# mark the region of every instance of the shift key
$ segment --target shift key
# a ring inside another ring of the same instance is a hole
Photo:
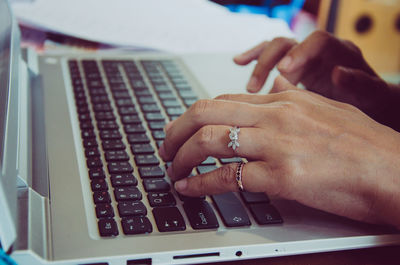
[[[211,196],[224,223],[228,227],[249,226],[251,223],[247,214],[239,199],[231,192],[228,193],[215,195]]]

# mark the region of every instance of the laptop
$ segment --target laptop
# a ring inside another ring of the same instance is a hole
[[[303,206],[293,201],[288,201],[258,193],[232,193],[194,198],[181,197],[174,191],[165,169],[169,165],[158,158],[157,149],[165,136],[163,130],[165,123],[176,118],[198,99],[209,97],[202,76],[193,75],[192,70],[204,66],[211,68],[215,58],[201,56],[196,60],[160,53],[88,53],[53,55],[38,55],[30,50],[20,50],[18,26],[6,0],[0,0],[0,239],[1,247],[19,264],[190,264],[247,259],[380,246],[400,243],[400,235],[396,229],[357,222]],[[222,159],[210,157],[193,170],[193,174],[209,171],[225,163],[234,163],[243,159],[238,157]],[[218,82],[238,82],[234,78]]]

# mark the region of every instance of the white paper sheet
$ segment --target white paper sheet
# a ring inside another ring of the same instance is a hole
[[[241,52],[264,40],[268,40],[278,36],[293,36],[285,22],[275,19],[270,19],[265,16],[248,14],[233,14],[223,7],[205,0],[76,0],[37,0],[31,3],[14,3],[13,8],[17,17],[22,23],[40,28],[94,41],[124,46],[146,47],[170,52],[181,53]]]

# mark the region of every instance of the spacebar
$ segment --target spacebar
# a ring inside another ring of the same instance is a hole
[[[239,199],[231,192],[228,193],[215,195],[211,196],[224,223],[228,227],[248,226],[251,224],[248,216],[246,212]]]

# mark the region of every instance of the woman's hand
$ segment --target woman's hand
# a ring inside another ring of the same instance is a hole
[[[297,89],[284,78],[280,76],[275,80],[275,87],[283,92],[266,95],[225,95],[212,100],[199,100],[184,114],[166,127],[166,138],[160,150],[161,157],[166,161],[173,161],[167,173],[175,183],[176,190],[182,194],[192,196],[221,193],[238,190],[235,175],[237,164],[230,164],[208,173],[187,178],[193,168],[210,156],[221,158],[238,156],[247,158],[249,162],[244,166],[242,179],[245,190],[253,192],[263,192],[299,202],[309,206],[358,220],[373,222],[391,223],[400,227],[400,213],[392,209],[400,209],[400,135],[388,127],[382,126],[354,107],[350,105],[334,101],[308,91]],[[239,141],[240,145],[235,151],[228,147],[229,139],[229,129],[233,126],[240,126]]]
[[[400,109],[397,106],[400,99],[400,89],[394,89],[377,75],[369,66],[356,46],[349,41],[341,40],[326,32],[316,31],[303,42],[298,44],[294,40],[285,38],[277,38],[269,42],[265,42],[246,52],[234,58],[235,62],[240,65],[245,65],[254,60],[258,60],[247,87],[248,92],[258,92],[264,84],[271,70],[276,66],[280,73],[293,84],[301,83],[308,89],[329,98],[354,105],[374,119],[391,127],[400,127],[392,122],[394,114],[393,108]],[[279,88],[273,87],[271,92],[279,92]]]

